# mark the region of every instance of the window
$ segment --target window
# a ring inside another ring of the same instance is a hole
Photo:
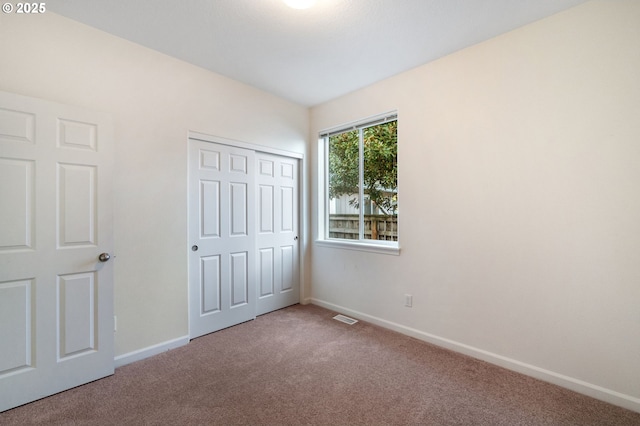
[[[394,248],[398,248],[398,214],[397,115],[393,113],[377,117],[329,131],[325,132],[320,135],[324,150],[325,167],[324,216],[324,241],[328,241]]]

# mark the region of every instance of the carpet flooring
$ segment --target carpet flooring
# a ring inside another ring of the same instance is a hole
[[[255,320],[195,339],[187,345],[117,369],[113,376],[1,413],[0,425],[392,425],[640,425],[640,414],[462,355],[426,343],[364,322],[349,325],[333,320],[334,312],[315,306],[297,305],[259,317]]]

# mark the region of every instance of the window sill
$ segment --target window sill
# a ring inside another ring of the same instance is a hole
[[[333,240],[316,240],[316,244],[320,246],[327,247],[363,251],[391,255],[400,255],[400,246],[376,244],[361,242]]]

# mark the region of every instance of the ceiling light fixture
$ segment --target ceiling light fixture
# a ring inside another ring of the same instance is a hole
[[[286,4],[290,7],[296,9],[307,9],[313,6],[316,2],[316,0],[283,0],[285,4]]]

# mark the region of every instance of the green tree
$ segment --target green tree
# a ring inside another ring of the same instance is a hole
[[[363,182],[364,194],[386,214],[395,214],[397,207],[397,120],[362,129],[364,162],[363,171]],[[344,195],[355,196],[348,202],[359,209],[359,134],[360,130],[354,130],[329,137],[329,195],[331,199]]]

